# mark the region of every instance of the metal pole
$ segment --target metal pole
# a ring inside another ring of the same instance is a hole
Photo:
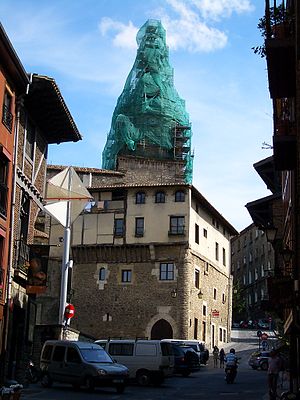
[[[70,250],[71,228],[71,204],[70,200],[67,201],[66,224],[64,234],[64,240],[62,264],[61,275],[61,282],[60,299],[59,320],[59,324],[64,325],[64,315],[66,304],[67,294],[68,274],[69,258]],[[69,174],[68,189],[70,192],[72,182],[72,178],[70,168],[68,172]]]

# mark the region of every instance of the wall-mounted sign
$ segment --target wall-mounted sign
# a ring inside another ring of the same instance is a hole
[[[219,317],[219,311],[215,309],[211,311],[211,315],[214,319],[215,318]]]

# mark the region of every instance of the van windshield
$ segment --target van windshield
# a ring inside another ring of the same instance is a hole
[[[113,363],[113,361],[109,355],[102,349],[80,349],[82,356],[87,362],[96,363]]]

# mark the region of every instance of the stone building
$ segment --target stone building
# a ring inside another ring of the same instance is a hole
[[[245,310],[239,315],[232,314],[235,321],[246,320],[258,321],[260,319],[266,319],[269,317],[268,304],[269,297],[268,292],[268,279],[274,275],[274,249],[268,241],[264,232],[252,223],[231,240],[232,270],[234,288],[237,287],[241,294],[241,298],[244,302],[245,306]]]
[[[238,233],[201,194],[196,188],[174,178],[175,162],[126,156],[118,156],[118,172],[75,167],[76,171],[86,185],[94,200],[72,225],[72,252],[73,266],[69,300],[75,305],[76,311],[70,326],[94,338],[117,337],[179,338],[204,340],[208,346],[225,344],[230,336],[232,279],[230,273],[230,238]],[[51,247],[48,273],[49,281],[47,291],[37,299],[41,308],[42,324],[56,324],[58,316],[58,296],[60,283],[61,247]],[[58,243],[63,234],[63,227],[52,219],[50,233],[50,243]],[[63,167],[48,165],[48,177],[52,176],[61,171]]]

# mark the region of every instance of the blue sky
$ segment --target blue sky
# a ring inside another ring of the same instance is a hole
[[[253,168],[253,163],[271,155],[271,150],[262,149],[262,142],[272,143],[272,113],[269,95],[265,60],[254,54],[250,48],[263,42],[257,27],[257,22],[264,12],[264,0],[99,0],[0,0],[0,19],[26,70],[53,77],[56,81],[83,137],[82,142],[50,146],[48,163],[101,168],[101,155],[110,126],[113,111],[134,61],[137,48],[135,38],[136,32],[149,18],[160,19],[167,32],[167,41],[170,48],[170,63],[174,69],[174,82],[179,95],[185,100],[193,131],[192,147],[195,151],[193,184],[237,230],[241,230],[252,222],[244,205],[248,202],[270,194]]]

